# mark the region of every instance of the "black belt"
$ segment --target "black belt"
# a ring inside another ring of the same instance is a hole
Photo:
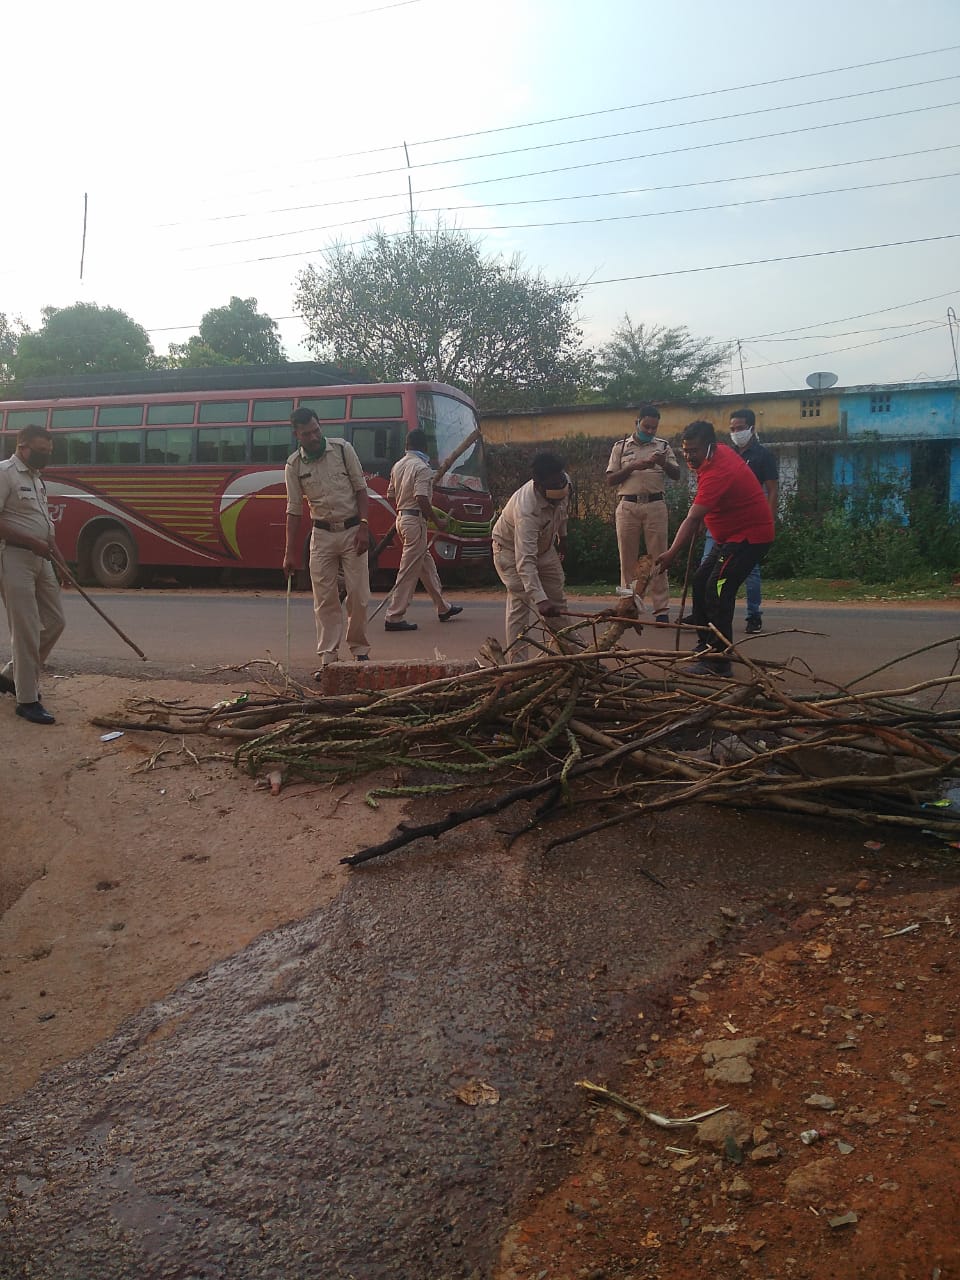
[[[326,531],[339,531],[349,529],[357,526],[361,523],[359,515],[346,519],[342,524],[314,519],[313,524],[314,528]]]
[[[398,514],[410,516],[422,516],[422,511],[418,508],[414,509],[401,509]]]
[[[621,495],[621,500],[634,503],[647,503],[663,501],[665,496],[663,492],[648,494],[627,494]]]

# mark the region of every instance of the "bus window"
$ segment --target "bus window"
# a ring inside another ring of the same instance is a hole
[[[17,432],[27,426],[47,426],[47,409],[10,410],[7,415],[7,430]]]
[[[287,399],[255,400],[252,406],[252,421],[257,422],[288,422],[293,411],[293,399]]]
[[[192,460],[194,431],[188,428],[171,428],[147,432],[146,439],[145,462],[151,465],[188,465]]]
[[[355,395],[351,399],[350,417],[354,419],[364,419],[390,417],[402,418],[402,397],[398,395],[371,395],[367,396]]]
[[[80,465],[89,464],[93,461],[93,431],[69,431],[58,434],[54,442],[54,464]]]
[[[243,427],[222,427],[218,428],[202,428],[198,430],[197,462],[202,463],[244,463],[247,458],[247,430]]]
[[[299,407],[313,410],[321,421],[342,420],[346,418],[346,397],[341,396],[337,397],[330,397],[300,398]]]
[[[198,423],[247,423],[249,406],[248,401],[215,402],[200,402],[198,409]]]
[[[96,462],[101,465],[140,465],[142,458],[143,432],[139,430],[119,430],[106,432],[98,430],[96,438]]]
[[[138,426],[142,425],[144,408],[142,404],[132,405],[104,406],[99,408],[98,425],[102,427],[109,427]]]
[[[149,405],[147,413],[147,425],[191,424],[194,422],[195,406],[193,403],[164,404]]]
[[[52,428],[69,427],[81,428],[85,427],[92,428],[94,424],[94,408],[68,408],[66,409],[53,409],[50,424]]]
[[[370,423],[363,426],[353,426],[351,433],[351,441],[365,471],[387,477],[393,462],[399,458],[403,451],[403,438],[405,431],[402,424],[392,423]]]
[[[251,463],[285,463],[295,447],[291,428],[287,426],[261,426],[252,428]]]
[[[5,434],[0,442],[0,456],[5,459],[11,456],[15,452],[17,445],[16,440],[16,436],[12,434]]]

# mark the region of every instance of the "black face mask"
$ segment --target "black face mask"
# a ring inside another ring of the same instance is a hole
[[[309,458],[318,458],[322,457],[326,450],[327,444],[325,437],[321,436],[317,442],[311,442],[309,445],[303,441],[300,446],[304,455]]]
[[[27,451],[26,463],[30,468],[38,471],[43,469],[48,465],[51,460],[51,454],[31,449]]]

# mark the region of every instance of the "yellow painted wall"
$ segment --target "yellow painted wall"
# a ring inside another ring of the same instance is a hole
[[[712,422],[718,430],[726,430],[731,412],[738,408],[751,408],[756,415],[758,432],[765,440],[780,436],[801,437],[807,433],[822,435],[839,433],[839,393],[822,391],[818,396],[805,389],[794,392],[781,392],[742,397],[722,396],[710,401],[662,403],[658,405],[661,413],[660,434],[668,438],[676,437],[693,419],[702,418]],[[606,438],[625,436],[633,430],[637,415],[636,407],[622,408],[599,405],[566,407],[528,412],[480,414],[484,438],[492,443],[541,443],[578,435]]]

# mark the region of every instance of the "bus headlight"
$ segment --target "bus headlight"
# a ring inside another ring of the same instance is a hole
[[[456,559],[457,553],[457,545],[444,539],[435,539],[433,543],[433,549],[435,553],[440,559],[448,561]]]

